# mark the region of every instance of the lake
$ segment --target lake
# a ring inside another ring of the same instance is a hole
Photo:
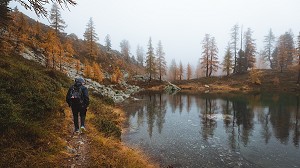
[[[186,94],[178,93],[174,95],[169,95],[161,93],[142,93],[135,95],[138,100],[128,103],[125,108],[128,119],[128,129],[122,136],[122,141],[126,143],[130,147],[139,149],[143,151],[155,162],[159,163],[161,167],[189,167],[193,168],[204,167],[285,167],[300,167],[300,152],[299,148],[300,130],[300,117],[299,96],[288,94],[253,94],[249,95],[203,94]]]

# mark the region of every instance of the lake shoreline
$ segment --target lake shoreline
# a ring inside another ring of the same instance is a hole
[[[181,88],[180,92],[189,93],[195,93],[193,92],[202,93],[233,93],[242,94],[262,92],[279,93],[300,93],[300,84],[297,83],[298,72],[290,70],[286,70],[281,73],[276,70],[265,69],[263,70],[258,70],[261,72],[261,76],[253,80],[250,73],[238,74],[233,74],[228,76],[224,76],[216,77],[217,76],[209,77],[203,77],[195,79],[185,80],[179,80],[171,81],[171,83]],[[164,91],[165,87],[169,83],[166,81],[152,80],[149,82],[139,82],[135,81],[134,84],[139,86],[144,89],[150,91]]]

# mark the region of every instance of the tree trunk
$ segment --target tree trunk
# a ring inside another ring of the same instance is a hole
[[[299,84],[300,82],[300,56],[299,54],[299,58],[298,69],[298,77],[297,84]]]
[[[300,84],[300,66],[298,72],[298,77],[297,84]]]

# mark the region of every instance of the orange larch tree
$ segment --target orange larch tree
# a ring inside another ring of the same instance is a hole
[[[115,66],[114,71],[111,77],[111,82],[119,83],[123,77],[123,75],[120,69],[118,68],[120,67],[116,67]]]
[[[81,64],[80,60],[77,60],[76,58],[75,65],[76,73],[78,74],[80,70],[81,72],[81,65],[79,64]]]
[[[55,31],[51,29],[49,29],[45,37],[43,45],[45,57],[45,63],[46,67],[50,67],[52,64],[52,68],[54,69],[56,68],[57,58],[60,52],[60,45],[61,45],[59,40],[57,36],[56,35]]]
[[[84,72],[84,76],[88,78],[92,78],[92,69],[91,65],[87,62],[85,64]]]
[[[92,66],[93,68],[93,79],[97,81],[98,82],[102,82],[104,77],[103,73],[101,69],[101,66],[95,62],[94,61]]]

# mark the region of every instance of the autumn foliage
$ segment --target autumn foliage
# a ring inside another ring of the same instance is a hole
[[[122,80],[123,76],[123,75],[120,69],[118,68],[120,67],[116,67],[115,69],[114,67],[114,71],[111,77],[111,82],[116,83],[118,83]]]

